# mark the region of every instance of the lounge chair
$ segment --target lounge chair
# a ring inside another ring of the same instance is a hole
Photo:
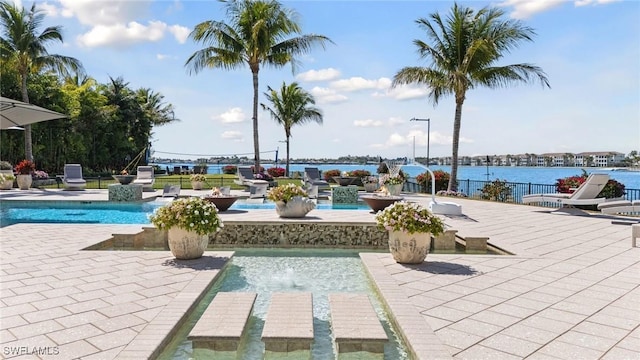
[[[312,167],[305,167],[304,174],[304,179],[305,187],[309,187],[314,185],[318,186],[318,190],[322,191],[323,190],[329,190],[330,186],[328,182],[321,179],[320,174],[318,168]]]
[[[163,197],[178,197],[180,193],[181,188],[180,185],[177,185],[165,184],[163,190],[162,198]]]
[[[594,205],[602,203],[606,200],[604,197],[598,198],[597,197],[609,180],[609,175],[605,174],[599,174],[591,173],[583,184],[581,184],[572,194],[563,193],[541,194],[532,194],[523,196],[522,201],[524,204],[533,203],[552,203],[563,206],[586,205]]]
[[[82,172],[82,168],[80,164],[65,164],[64,169],[63,182],[65,190],[84,190],[86,187],[86,182],[83,178]]]
[[[238,167],[237,176],[238,174],[238,179],[234,179],[234,183],[243,186],[248,187],[249,193],[249,198],[253,199],[256,198],[264,198],[266,194],[269,184],[269,182],[265,180],[253,179],[253,173],[250,167]]]
[[[625,200],[618,201],[613,201],[605,202],[598,204],[598,208],[602,213],[607,214],[640,214],[640,200],[635,200],[631,201]]]
[[[137,166],[137,176],[133,183],[134,184],[138,184],[143,186],[143,191],[146,190],[153,191],[153,185],[155,181],[154,174],[154,170],[152,166]]]

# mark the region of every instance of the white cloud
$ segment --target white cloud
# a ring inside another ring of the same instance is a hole
[[[233,140],[237,142],[242,142],[244,139],[242,133],[237,131],[226,131],[221,134],[221,138],[229,140]]]
[[[60,15],[62,15],[60,9],[54,5],[44,2],[45,3],[40,3],[36,5],[36,9],[43,11],[46,15],[46,17],[56,17]]]
[[[530,17],[538,13],[543,12],[566,3],[566,0],[547,0],[543,1],[537,0],[506,0],[498,4],[498,6],[514,8],[510,16],[517,19],[525,19]]]
[[[344,102],[348,100],[348,97],[338,93],[334,90],[327,88],[315,87],[310,90],[310,94],[314,96],[315,99],[318,104],[331,104]]]
[[[165,23],[157,21],[151,21],[148,26],[135,22],[131,22],[126,25],[122,24],[118,24],[110,26],[99,25],[94,27],[88,32],[83,35],[78,36],[77,40],[81,45],[89,47],[104,46],[110,46],[123,47],[142,42],[149,41],[158,41],[164,37],[164,33],[167,27]]]
[[[386,97],[402,101],[404,100],[421,99],[425,99],[428,95],[428,89],[424,87],[418,87],[414,85],[403,85],[393,88],[389,88],[383,92],[374,92],[372,96],[380,98]]]
[[[189,28],[177,25],[173,25],[168,28],[169,32],[173,34],[176,39],[180,44],[184,44],[186,41],[191,30]]]
[[[63,8],[63,13],[67,15],[75,16],[82,24],[96,26],[100,25],[109,26],[120,23],[120,24],[132,21],[143,16],[147,15],[151,1],[145,0],[135,0],[137,1],[125,0],[95,1],[94,0],[59,0]]]
[[[345,91],[354,91],[370,89],[388,89],[391,85],[391,80],[388,78],[382,78],[375,80],[368,80],[361,77],[352,77],[352,78],[334,81],[330,83],[331,88],[338,90]]]
[[[401,119],[402,118],[391,117],[388,121],[389,126],[394,126],[402,124],[404,124],[405,120]]]
[[[353,122],[354,126],[359,127],[379,127],[384,125],[384,123],[379,120],[367,119],[365,120],[356,120]]]
[[[225,124],[234,123],[239,123],[244,121],[245,119],[245,115],[242,109],[238,107],[230,109],[224,113],[214,117],[214,119],[220,120],[220,122]]]
[[[596,5],[607,4],[620,1],[621,0],[576,0],[574,3],[576,7],[590,5]]]
[[[156,57],[158,60],[163,60],[168,58],[171,56],[164,54],[157,54]]]
[[[340,72],[338,70],[331,68],[316,70],[311,70],[298,74],[296,77],[297,80],[310,82],[325,81],[336,79],[340,76]]]

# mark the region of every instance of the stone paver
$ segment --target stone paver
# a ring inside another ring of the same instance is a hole
[[[424,264],[407,266],[398,264],[387,253],[361,253],[361,259],[416,359],[463,359],[495,358],[504,359],[640,359],[640,248],[630,248],[631,226],[611,223],[622,218],[597,214],[574,216],[555,213],[546,208],[459,199],[446,199],[462,204],[464,217],[445,217],[446,224],[463,236],[489,237],[489,243],[516,254],[512,256],[483,255],[429,254]],[[142,225],[17,224],[0,229],[0,339],[5,357],[38,358],[21,352],[24,347],[57,351],[59,358],[136,359],[156,356],[218,274],[232,252],[222,251],[207,252],[201,260],[185,263],[177,261],[166,251],[85,251],[81,249],[110,238],[113,233],[138,233]],[[0,200],[106,200],[106,191],[67,192],[52,190],[11,191],[0,193]],[[369,211],[314,211],[313,215],[323,221],[365,223],[374,221]],[[223,219],[250,221],[280,221],[274,211],[252,210],[248,213],[222,213]],[[410,197],[411,200],[428,203],[429,197]],[[144,192],[145,197],[158,195]]]

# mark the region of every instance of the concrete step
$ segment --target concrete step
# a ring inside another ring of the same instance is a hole
[[[338,354],[363,351],[373,353],[380,354],[384,353],[384,346],[388,341],[388,337],[369,298],[366,294],[344,293],[333,293],[328,296],[330,309],[332,333]]]
[[[237,351],[241,339],[247,327],[248,320],[252,312],[253,306],[257,296],[257,293],[241,292],[219,292],[209,305],[189,334],[187,338],[192,341],[194,350],[196,348],[207,349],[217,351]]]
[[[314,336],[313,325],[313,315],[312,294],[309,292],[281,292],[272,294],[270,303],[267,312],[262,334],[262,340],[265,345],[265,351],[270,352],[278,352],[285,353],[304,350],[310,351]]]

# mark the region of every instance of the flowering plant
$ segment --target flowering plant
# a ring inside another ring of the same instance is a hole
[[[23,160],[17,165],[16,166],[15,171],[19,174],[26,175],[30,174],[35,171],[35,164],[31,161],[27,160]]]
[[[462,192],[443,190],[441,190],[436,193],[436,194],[440,196],[458,197],[462,197],[466,198],[468,196],[464,193]]]
[[[375,176],[365,176],[361,178],[362,183],[365,184],[376,183],[378,182],[378,178]]]
[[[220,231],[223,226],[223,222],[219,217],[217,208],[214,204],[199,197],[190,197],[186,198],[177,199],[157,209],[150,217],[150,221],[157,227],[162,230],[167,230],[173,227],[178,227],[189,231],[193,231],[200,235],[204,235]]]
[[[404,177],[399,174],[395,176],[393,176],[386,174],[384,174],[380,176],[380,181],[381,181],[383,185],[392,185],[403,184],[405,180]]]
[[[260,172],[262,173],[258,173],[254,174],[254,179],[258,180],[262,180],[269,181],[274,179],[269,175],[269,174]]]
[[[45,172],[40,170],[36,170],[32,175],[32,178],[35,180],[45,180],[49,178],[49,175]]]
[[[15,180],[15,176],[10,174],[0,173],[0,182],[11,181]]]
[[[267,199],[274,201],[282,201],[286,203],[292,199],[297,196],[306,197],[308,196],[304,189],[300,186],[293,183],[289,183],[284,185],[273,187],[267,194]]]
[[[206,178],[204,174],[194,174],[190,176],[190,181],[195,182],[206,182]]]
[[[404,231],[411,234],[416,233],[430,233],[435,236],[442,234],[444,231],[444,224],[441,219],[419,204],[403,201],[399,201],[378,212],[375,217],[379,229],[391,231]]]

